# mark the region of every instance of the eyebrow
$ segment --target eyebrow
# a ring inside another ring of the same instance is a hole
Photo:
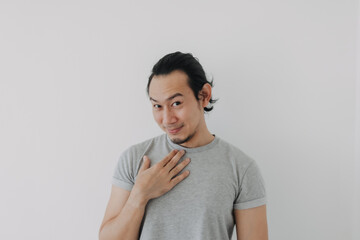
[[[175,98],[175,97],[182,96],[184,95],[180,93],[175,93],[175,94],[166,99],[166,101],[169,101]],[[155,102],[159,102],[158,101],[154,99],[151,97],[150,96],[150,100]]]

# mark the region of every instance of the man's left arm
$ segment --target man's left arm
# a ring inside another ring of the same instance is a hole
[[[266,208],[266,204],[261,206],[242,210],[234,209],[234,211],[236,226],[237,236],[237,240],[268,240],[268,230],[267,223]]]

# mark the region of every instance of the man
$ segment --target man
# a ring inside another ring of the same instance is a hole
[[[175,52],[165,56],[154,66],[148,82],[147,90],[152,107],[154,119],[166,134],[161,135],[130,147],[121,156],[115,169],[111,195],[99,233],[100,240],[125,239],[154,239],[158,240],[185,239],[231,239],[234,227],[236,223],[237,237],[242,240],[267,240],[267,230],[265,190],[262,178],[255,162],[237,148],[209,132],[204,117],[204,111],[211,111],[214,101],[211,96],[212,82],[207,81],[202,66],[192,55]]]

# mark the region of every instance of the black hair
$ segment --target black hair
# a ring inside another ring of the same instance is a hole
[[[213,81],[208,81],[204,72],[203,68],[197,59],[193,57],[192,53],[182,53],[178,51],[178,52],[171,53],[166,55],[157,62],[152,69],[152,73],[149,77],[147,87],[147,92],[149,95],[149,88],[151,81],[154,76],[162,75],[166,75],[176,70],[180,70],[187,74],[188,78],[188,83],[194,94],[196,99],[199,100],[199,93],[202,88],[204,84],[209,83],[212,88],[213,86]],[[213,108],[213,104],[218,100],[211,97],[210,102],[209,100],[210,106],[208,107],[204,107],[204,112],[210,112]]]

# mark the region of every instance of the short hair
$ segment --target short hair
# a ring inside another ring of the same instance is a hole
[[[203,68],[197,59],[190,53],[182,53],[178,51],[173,53],[168,54],[163,57],[153,66],[151,75],[149,77],[147,87],[147,92],[149,95],[149,90],[150,84],[154,76],[162,75],[166,75],[176,70],[180,70],[184,72],[188,77],[188,83],[194,94],[196,99],[199,100],[199,96],[198,95],[204,84],[209,83],[212,88],[213,86],[213,81],[208,81],[205,74]],[[204,107],[204,112],[209,112],[213,109],[213,105],[218,99],[214,100],[212,96],[209,102],[210,106],[208,107]]]

